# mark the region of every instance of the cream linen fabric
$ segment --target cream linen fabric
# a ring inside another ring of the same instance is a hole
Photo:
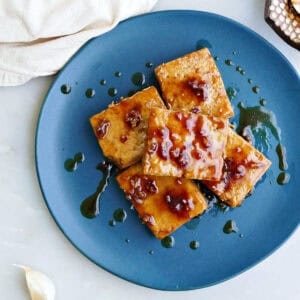
[[[94,37],[110,30],[116,26],[120,21],[135,15],[145,13],[151,10],[157,0],[2,0],[0,3],[0,85],[5,86],[19,85],[24,83],[34,77],[48,75],[56,73],[66,62],[85,42]]]

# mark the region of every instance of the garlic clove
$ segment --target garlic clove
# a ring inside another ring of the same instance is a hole
[[[27,285],[31,298],[31,300],[54,300],[55,296],[55,288],[53,282],[44,274],[38,271],[36,271],[28,267],[20,265],[14,265],[16,266],[23,269],[25,273],[26,281]]]

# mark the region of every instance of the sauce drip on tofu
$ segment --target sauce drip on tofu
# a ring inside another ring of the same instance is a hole
[[[101,162],[103,163],[98,164],[96,168],[98,170],[102,172],[103,174],[102,178],[94,194],[91,195],[84,200],[81,204],[80,209],[83,216],[87,218],[92,218],[96,217],[99,213],[100,205],[100,199],[105,190],[108,185],[111,174],[111,173],[113,166],[111,163],[105,162]]]
[[[151,225],[154,226],[156,223],[154,216],[146,214],[146,215],[143,216],[142,219],[143,222]]]
[[[129,138],[125,135],[121,135],[120,138],[121,143],[125,143],[128,139]]]
[[[235,158],[227,157],[224,159],[223,174],[221,181],[224,184],[217,184],[221,192],[222,189],[222,192],[228,190],[230,186],[230,182],[238,180],[246,176],[247,172],[247,170],[252,169],[256,169],[261,168],[265,165],[257,159],[259,158],[253,157],[249,157],[240,161]],[[238,153],[241,153],[241,149],[238,147],[236,151],[238,157]]]
[[[198,100],[202,102],[204,102],[208,100],[209,98],[209,85],[204,81],[200,79],[193,78],[188,80],[187,79],[186,84],[187,88],[191,90],[194,95],[197,96]]]
[[[98,139],[103,139],[107,134],[108,130],[110,126],[110,122],[108,120],[104,119],[99,119],[98,123],[95,129],[96,132],[95,132]]]
[[[193,201],[189,196],[189,195],[186,191],[182,190],[179,191],[175,190],[171,190],[173,191],[169,191],[164,195],[164,199],[170,209],[170,210],[174,212],[180,216],[184,216],[188,215],[189,211],[190,211],[194,209],[194,205]]]
[[[181,112],[177,112],[174,114],[175,124],[176,128],[172,130],[172,129],[166,126],[164,127],[160,127],[149,133],[149,139],[151,139],[151,144],[149,145],[148,152],[150,156],[155,154],[163,160],[170,160],[176,164],[178,168],[185,169],[189,167],[193,160],[201,160],[205,164],[206,157],[212,158],[215,151],[216,144],[211,137],[209,129],[206,124],[204,124],[202,116],[194,114],[189,114]],[[214,118],[214,125],[216,129],[222,129],[225,125],[223,121],[218,121]],[[177,121],[179,124],[176,126]]]
[[[141,113],[139,109],[135,108],[133,109],[127,113],[125,117],[125,121],[130,128],[136,128],[141,123],[142,119]]]
[[[139,175],[135,175],[131,177],[129,181],[130,185],[130,189],[128,193],[126,194],[126,198],[131,201],[133,201],[138,204],[142,204],[145,198],[150,194],[155,194],[159,192],[156,181],[150,176]]]
[[[154,134],[156,136],[160,138],[160,142],[158,144],[156,143],[153,144],[153,147],[150,148],[150,150],[153,154],[157,149],[157,154],[158,154],[160,158],[166,160],[170,158],[170,151],[173,145],[173,143],[171,139],[170,138],[170,131],[168,127],[164,127],[160,129],[157,129]]]
[[[200,113],[200,108],[199,107],[195,107],[191,109],[191,112],[194,113]]]

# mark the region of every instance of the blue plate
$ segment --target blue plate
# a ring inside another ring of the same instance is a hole
[[[259,262],[282,244],[299,224],[300,214],[300,204],[296,182],[300,178],[299,169],[300,140],[297,136],[300,129],[298,120],[300,115],[300,80],[295,70],[281,54],[257,34],[232,20],[211,13],[190,11],[165,11],[132,18],[122,23],[110,32],[90,41],[76,54],[59,74],[48,92],[40,114],[36,138],[36,166],[43,195],[50,211],[58,225],[71,242],[87,257],[101,267],[125,279],[147,287],[165,290],[183,290],[199,288],[218,283],[238,274]],[[274,112],[281,130],[282,141],[286,147],[291,178],[289,184],[280,187],[275,180],[280,171],[275,150],[277,142],[270,137],[270,148],[264,152],[274,163],[251,197],[245,200],[242,206],[224,213],[213,210],[203,215],[193,231],[184,226],[174,233],[176,245],[169,249],[163,248],[160,243],[140,221],[113,178],[102,199],[100,216],[92,220],[84,218],[79,211],[81,201],[95,191],[102,174],[94,168],[103,158],[89,123],[89,118],[105,108],[114,99],[120,96],[127,96],[128,91],[137,87],[131,82],[132,73],[141,72],[145,74],[147,83],[157,85],[152,68],[144,66],[149,60],[155,66],[195,50],[202,46],[209,46],[212,53],[219,57],[217,64],[222,74],[226,87],[234,87],[238,93],[232,101],[236,115],[234,120],[238,120],[239,111],[236,104],[240,101],[249,106],[258,105],[261,96],[267,100],[265,108]],[[78,152],[83,152],[86,160],[73,172],[67,172],[64,168],[64,162]],[[112,227],[108,225],[116,208],[124,208],[128,215],[125,222]],[[223,225],[230,219],[235,220],[240,230],[237,234],[223,234]],[[224,63],[227,58],[246,70],[244,75]],[[189,242],[197,239],[201,246],[196,250],[190,250]],[[68,94],[63,94],[60,87],[64,84],[70,85],[72,91]],[[113,87],[119,91],[116,97],[109,97],[108,89]],[[85,94],[88,87],[95,90],[95,96],[89,99]],[[259,85],[260,91],[257,95],[251,90],[254,85]],[[106,79],[106,85],[98,84],[101,79]],[[115,76],[116,71],[123,73],[120,77]],[[248,81],[249,77],[254,81],[251,85]]]

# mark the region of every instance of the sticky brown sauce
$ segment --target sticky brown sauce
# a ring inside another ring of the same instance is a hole
[[[156,181],[151,176],[139,175],[134,175],[129,179],[130,188],[126,195],[126,198],[131,201],[137,204],[142,204],[147,196],[151,195],[156,194],[159,192]]]
[[[242,153],[241,147],[236,148],[236,157],[227,157],[224,159],[223,174],[221,180],[217,182],[217,184],[213,186],[216,188],[218,187],[218,191],[222,193],[230,189],[233,183],[245,177],[250,169],[258,169],[264,167],[264,163],[258,160],[248,159],[246,155]]]
[[[199,115],[180,112],[176,112],[174,115],[174,125],[171,130],[170,126],[161,127],[149,132],[149,138],[152,142],[148,149],[148,153],[151,155],[157,154],[162,160],[170,160],[176,164],[179,169],[186,169],[191,165],[194,160],[201,160],[204,162],[207,157],[212,158],[215,152],[216,152],[215,145],[210,135],[208,128],[204,125],[203,117]],[[221,122],[215,125],[220,129],[225,126],[223,122]],[[191,136],[192,138],[185,141],[180,138],[186,136]]]
[[[188,217],[190,210],[191,212],[194,208],[194,204],[192,198],[190,197],[188,192],[184,190],[179,190],[173,189],[175,190],[170,190],[165,193],[164,198],[165,203],[166,203],[171,211],[176,213],[179,216],[184,217]]]
[[[105,119],[99,119],[95,128],[95,133],[98,139],[102,139],[107,135],[110,125],[111,125],[109,121]]]
[[[201,79],[194,78],[190,78],[184,82],[185,88],[191,91],[197,98],[200,103],[203,102],[205,102],[209,100],[209,84],[204,81]]]

